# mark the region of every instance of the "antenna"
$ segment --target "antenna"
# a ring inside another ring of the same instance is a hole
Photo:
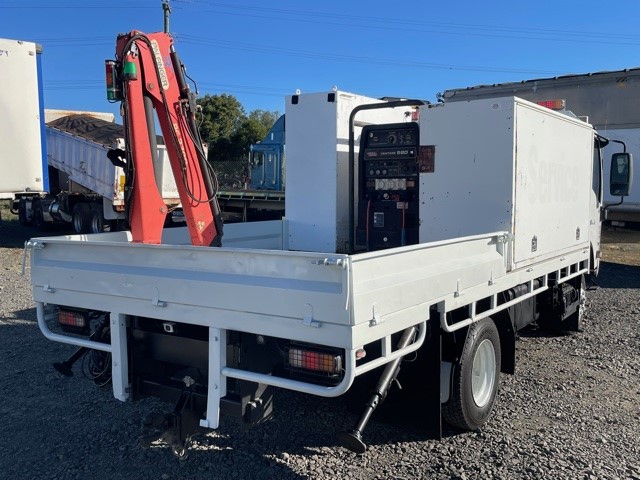
[[[169,0],[163,0],[162,3],[163,10],[164,24],[164,33],[169,33],[169,17],[171,12],[171,8],[169,4]]]

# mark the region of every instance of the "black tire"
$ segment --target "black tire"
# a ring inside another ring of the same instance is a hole
[[[76,234],[82,234],[87,233],[89,229],[90,209],[88,205],[80,203],[74,206],[72,213],[72,222],[74,230]]]
[[[89,231],[92,233],[102,233],[104,230],[104,221],[102,213],[98,206],[93,206],[89,214]]]
[[[40,231],[44,231],[47,230],[48,225],[45,221],[41,201],[34,201],[33,206],[33,224],[36,229]]]
[[[27,218],[27,209],[26,200],[24,199],[20,199],[18,205],[18,218],[20,225],[25,226],[30,226],[32,222]]]
[[[466,341],[459,362],[454,364],[451,385],[451,393],[449,401],[442,406],[443,417],[448,424],[463,430],[473,431],[485,424],[494,406],[498,388],[501,363],[501,352],[499,334],[494,322],[489,317],[473,324],[469,328]],[[475,375],[476,381],[476,386],[474,394],[474,360],[476,364],[476,373],[480,372],[484,375]]]

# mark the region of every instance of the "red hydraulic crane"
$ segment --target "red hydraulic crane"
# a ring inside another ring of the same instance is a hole
[[[162,199],[156,177],[158,169],[154,109],[163,135],[178,189],[192,244],[199,246],[221,246],[223,227],[221,215],[216,196],[217,180],[208,163],[196,122],[196,107],[195,95],[188,86],[184,67],[174,49],[172,37],[166,33],[145,34],[138,31],[118,35],[115,60],[106,60],[107,94],[110,101],[120,101],[125,131],[125,150],[113,151],[109,158],[125,167],[127,174],[125,189],[129,223],[134,243],[159,244],[168,209]]]

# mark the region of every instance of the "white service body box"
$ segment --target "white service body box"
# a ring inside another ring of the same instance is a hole
[[[289,250],[335,253],[345,252],[349,238],[349,117],[354,108],[363,104],[384,103],[381,100],[340,91],[287,96],[285,114],[286,124],[286,183],[285,210],[289,225]],[[412,107],[398,107],[359,111],[355,118],[355,171],[357,175],[357,160],[362,127],[367,124],[399,123],[409,118]]]
[[[420,144],[435,146],[433,172],[420,174],[420,243],[500,231],[510,232],[513,239],[513,267],[518,268],[543,259],[555,256],[588,243],[589,234],[594,132],[592,126],[582,121],[553,111],[516,97],[458,102],[420,108]]]

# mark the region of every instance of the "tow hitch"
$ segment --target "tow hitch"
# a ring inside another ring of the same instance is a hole
[[[200,430],[199,424],[199,420],[201,416],[196,413],[193,391],[184,390],[178,400],[173,412],[167,414],[153,413],[148,414],[143,420],[142,425],[142,432],[140,438],[140,445],[144,448],[149,448],[155,441],[162,441],[168,444],[173,454],[180,460],[185,460],[188,456],[188,449],[192,436]]]

